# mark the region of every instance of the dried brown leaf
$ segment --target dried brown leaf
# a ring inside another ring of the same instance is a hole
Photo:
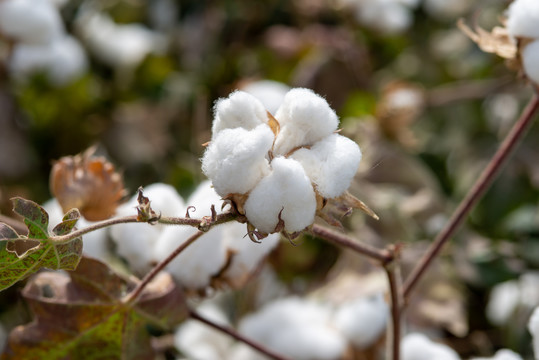
[[[477,25],[474,26],[475,31],[465,24],[463,19],[459,19],[457,25],[461,31],[462,31],[473,41],[478,45],[480,49],[488,53],[493,53],[505,59],[516,59],[518,51],[517,45],[513,39],[509,35],[505,27],[494,27],[490,33]]]

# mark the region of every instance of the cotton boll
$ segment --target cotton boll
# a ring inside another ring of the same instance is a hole
[[[424,9],[429,15],[442,20],[453,20],[465,14],[470,8],[473,3],[468,0],[454,0],[450,1],[444,0],[425,0],[423,4]]]
[[[433,342],[423,334],[417,333],[410,333],[403,338],[401,342],[401,359],[404,360],[460,360],[460,358],[454,350],[445,345]]]
[[[56,37],[61,35],[64,30],[62,21],[57,9],[47,0],[5,0],[0,2],[0,32],[6,36],[18,41],[30,44],[45,44],[52,41]]]
[[[532,81],[539,87],[539,40],[535,40],[524,47],[524,48],[521,54],[524,70],[528,78]],[[539,13],[538,15],[537,23],[535,23],[535,28],[538,28],[537,24],[539,24]],[[539,5],[539,1],[537,4]]]
[[[346,347],[346,340],[330,326],[330,310],[325,306],[297,298],[288,298],[279,300],[267,305],[257,313],[245,317],[240,323],[239,328],[240,332],[267,346],[277,352],[297,360],[326,360],[340,358]]]
[[[61,36],[46,44],[28,44],[20,43],[15,46],[9,63],[9,69],[13,76],[23,79],[34,73],[41,71],[46,73],[50,81],[57,86],[65,85],[80,77],[87,70],[87,59],[84,51],[79,42],[74,38],[70,36]]]
[[[174,335],[174,343],[177,348],[190,359],[199,360],[222,360],[232,343],[232,339],[228,335],[214,329],[196,320],[188,320],[179,326]],[[222,311],[215,305],[209,302],[205,302],[197,308],[197,312],[206,318],[220,325],[229,326],[228,320]]]
[[[510,4],[507,10],[507,29],[510,35],[514,37],[518,37],[539,38],[539,29],[537,25],[539,22],[539,2],[535,0],[516,0]]]
[[[293,232],[300,231],[313,223],[316,209],[316,198],[310,180],[306,175],[300,163],[295,160],[280,157],[273,159],[271,164],[272,168],[271,173],[262,179],[251,192],[245,204],[246,215],[250,223],[254,225],[261,232],[270,233],[274,232],[279,220],[279,212],[284,223],[286,231]]]
[[[243,91],[236,91],[230,94],[228,98],[219,99],[214,108],[214,119],[212,127],[212,141],[223,129],[232,129],[240,127],[247,130],[251,130],[262,124],[267,123],[268,118],[264,105],[255,96]]]
[[[311,90],[303,88],[296,88],[291,90],[287,93],[281,106],[278,110],[275,116],[280,124],[280,131],[275,141],[275,145],[274,149],[276,154],[285,155],[291,150],[299,146],[312,145],[317,141],[329,135],[337,129],[338,123],[338,118],[336,114],[324,98],[316,94]]]
[[[474,358],[469,359],[471,360],[522,360],[522,357],[518,354],[510,350],[506,349],[502,349],[498,351],[497,351],[495,355],[492,357],[487,358],[483,357],[479,358],[480,357]]]
[[[520,302],[521,293],[520,295],[520,287],[518,281],[506,281],[493,287],[492,292],[491,290],[489,301],[486,308],[486,315],[491,323],[498,326],[506,324],[511,317]]]
[[[351,140],[343,136],[336,134],[332,134],[322,140],[315,143],[310,149],[302,148],[293,153],[290,158],[294,159],[301,163],[307,175],[315,185],[318,192],[325,198],[332,198],[337,197],[344,193],[348,188],[353,178],[357,171],[361,157],[361,152],[357,144]]]
[[[363,349],[371,345],[378,339],[385,329],[389,314],[389,309],[381,293],[379,295],[367,298],[361,298],[343,305],[337,310],[334,320],[335,327],[358,349]]]
[[[110,232],[112,239],[116,245],[116,250],[119,255],[126,259],[132,270],[141,274],[147,272],[151,267],[152,263],[156,261],[153,250],[162,232],[165,228],[164,225],[157,224],[152,226],[145,223],[135,223],[131,224],[120,224],[111,228]],[[172,186],[160,183],[156,183],[149,186],[144,189],[144,195],[150,199],[152,209],[164,216],[181,216],[184,212],[184,205],[183,200]],[[128,202],[117,209],[118,216],[136,215],[137,195],[134,195]]]
[[[533,348],[536,360],[539,360],[539,307],[536,307],[531,316],[528,323],[528,331],[531,333],[532,337]]]
[[[191,244],[168,265],[167,269],[174,278],[185,287],[189,289],[201,289],[208,286],[213,275],[216,275],[225,264],[226,260],[226,249],[221,240],[222,238],[221,227],[217,227],[212,229],[200,237]],[[169,254],[186,241],[198,231],[194,228],[183,226],[172,226],[166,228],[159,237],[155,247],[155,255],[157,262],[165,259]]]
[[[89,10],[85,10],[80,14],[76,20],[76,29],[92,53],[102,62],[112,67],[123,68],[133,68],[139,65],[144,59],[148,55],[152,53],[160,53],[166,48],[166,42],[162,35],[152,31],[140,24],[129,24],[117,25],[108,15]]]
[[[247,279],[258,266],[263,259],[278,245],[280,238],[280,234],[271,234],[259,243],[255,243],[246,236],[246,228],[244,224],[236,223],[230,223],[222,226],[223,236],[227,249],[233,251],[234,255],[230,264],[223,275],[230,281],[239,286]]]
[[[242,128],[226,129],[221,131],[208,147],[202,159],[202,172],[211,179],[216,192],[223,197],[231,193],[246,193],[252,189],[262,177],[269,173],[269,166],[268,161],[265,157],[273,143],[273,133],[267,125],[263,124],[250,131]]]
[[[227,354],[224,358],[224,360],[267,360],[268,358],[248,345],[241,343],[235,343],[229,350]]]
[[[261,101],[264,106],[271,114],[275,114],[278,109],[283,101],[287,92],[290,91],[290,87],[280,82],[269,80],[260,80],[248,84],[242,88],[242,90],[252,95]]]

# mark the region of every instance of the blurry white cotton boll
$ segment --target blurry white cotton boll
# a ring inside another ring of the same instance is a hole
[[[497,351],[495,355],[492,357],[487,358],[485,357],[480,357],[472,358],[469,360],[522,360],[522,357],[518,354],[510,350],[506,349],[502,349],[498,351]]]
[[[539,40],[535,40],[524,47],[521,54],[523,65],[524,71],[530,80],[532,80],[535,84],[539,86]]]
[[[250,94],[260,100],[264,106],[271,114],[275,114],[279,107],[283,101],[286,94],[290,89],[290,87],[280,82],[269,80],[261,80],[249,83],[241,88],[242,90]]]
[[[7,37],[19,42],[23,42],[29,44],[45,44],[51,42],[54,38],[62,35],[64,31],[63,23],[57,9],[47,0],[4,0],[0,2],[0,32]]]
[[[389,315],[389,309],[381,294],[375,296],[362,298],[346,303],[339,307],[335,314],[334,321],[335,326],[353,345],[359,349],[363,349],[373,344],[382,334],[386,326]]]
[[[532,337],[532,341],[535,358],[537,360],[539,360],[539,307],[536,307],[531,316],[530,317],[528,324],[528,331],[531,333]]]
[[[403,338],[401,342],[401,360],[459,360],[461,359],[454,350],[445,345],[434,342],[424,335],[419,333],[410,333]]]
[[[108,228],[103,228],[83,235],[83,254],[100,260],[106,262],[111,255],[108,249],[107,241],[108,237]],[[52,231],[53,228],[62,221],[64,214],[60,205],[56,198],[53,198],[44,203],[42,206],[49,215],[49,231]],[[76,225],[77,229],[85,228],[94,223],[92,223],[81,217]]]
[[[108,15],[91,10],[83,9],[76,19],[76,28],[82,39],[87,45],[90,51],[102,62],[112,67],[119,68],[126,68],[131,69],[136,67],[144,60],[146,56],[152,53],[160,53],[164,51],[166,47],[166,39],[160,34],[150,30],[141,24],[116,24]]]
[[[67,84],[77,79],[84,74],[88,65],[86,55],[78,40],[71,36],[67,35],[56,38],[49,43],[41,44],[30,44],[20,43],[15,45],[12,55],[9,61],[9,70],[15,78],[23,79],[37,72],[44,72],[52,84],[59,86]]]
[[[116,252],[127,261],[132,270],[138,273],[143,274],[149,270],[155,261],[154,250],[158,239],[165,227],[159,224],[151,226],[144,223],[134,223],[130,224],[120,224],[111,228],[110,233],[112,238],[116,245]],[[148,186],[144,190],[144,195],[150,199],[152,209],[164,216],[183,216],[185,210],[185,206],[183,200],[172,186],[164,184],[159,183]],[[121,206],[117,210],[117,215],[122,216],[133,215],[137,214],[136,207],[138,204],[136,194],[129,201]]]
[[[492,289],[486,309],[486,316],[492,324],[500,326],[506,324],[515,311],[520,301],[521,296],[520,291],[520,286],[518,281],[512,280],[495,285]]]
[[[516,0],[510,4],[507,10],[507,29],[510,35],[514,37],[539,38],[539,28],[537,25],[539,22],[539,2],[535,0]]]
[[[231,337],[196,320],[187,320],[176,329],[174,336],[174,343],[177,349],[187,356],[192,360],[223,360],[233,342]],[[219,325],[226,326],[230,325],[228,320],[222,310],[210,301],[206,301],[195,309],[199,314]]]
[[[331,326],[331,310],[326,306],[298,298],[287,298],[272,302],[262,308],[259,312],[249,315],[242,319],[239,325],[239,331],[276,352],[297,360],[329,360],[340,358],[346,349],[346,341],[342,335]]]

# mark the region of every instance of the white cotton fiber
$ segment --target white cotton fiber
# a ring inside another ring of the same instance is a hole
[[[508,349],[502,349],[498,351],[497,351],[495,355],[492,357],[487,358],[485,357],[478,357],[472,358],[469,360],[522,360],[522,357],[518,354]]]
[[[490,294],[486,309],[486,315],[490,322],[494,325],[500,326],[506,324],[512,316],[520,301],[521,296],[519,283],[515,280],[511,280],[495,285]]]
[[[211,179],[216,192],[223,197],[231,193],[245,193],[251,190],[263,176],[269,173],[269,164],[265,156],[271,148],[273,141],[273,133],[267,125],[263,124],[250,131],[242,128],[226,129],[221,131],[208,147],[202,159],[202,170],[207,177]]]
[[[37,72],[44,72],[52,83],[59,86],[69,83],[78,78],[86,71],[88,65],[86,55],[81,45],[74,37],[68,36],[61,36],[48,43],[44,44],[30,44],[20,43],[15,46],[9,62],[9,69],[13,76],[23,79]]]
[[[191,359],[200,360],[222,360],[224,355],[228,352],[228,348],[232,345],[232,338],[226,334],[212,328],[196,320],[187,320],[176,329],[174,336],[174,343],[176,348]],[[195,309],[201,315],[217,324],[224,326],[229,326],[229,322],[222,310],[212,303],[206,301]]]
[[[437,343],[432,341],[424,335],[419,333],[410,333],[403,338],[401,342],[401,360],[459,360],[461,359],[454,350],[445,345]]]
[[[331,327],[330,320],[330,309],[320,304],[298,298],[288,298],[275,301],[262,308],[259,312],[250,315],[241,320],[239,327],[240,332],[267,346],[277,352],[297,360],[327,360],[340,358],[346,347],[346,342],[340,333]]]
[[[523,65],[524,71],[529,79],[533,81],[539,87],[539,40],[535,40],[524,47],[524,48],[521,54]],[[535,28],[539,28],[539,18],[537,23]]]
[[[300,231],[313,223],[316,209],[316,198],[310,180],[306,175],[300,163],[292,159],[274,158],[271,164],[272,168],[271,173],[262,179],[251,192],[245,204],[246,217],[259,230],[266,233],[273,233],[279,221],[278,217],[280,212],[285,225],[285,230],[289,232]]]
[[[516,0],[509,5],[507,12],[507,30],[511,36],[516,37],[539,38],[539,1],[535,0]]]
[[[223,239],[228,249],[234,252],[232,260],[223,275],[231,281],[239,284],[250,276],[256,269],[264,258],[278,245],[280,238],[280,234],[271,234],[267,237],[263,239],[258,243],[253,242],[249,237],[245,236],[247,231],[245,224],[235,223],[231,223],[222,226]]]
[[[351,140],[343,136],[336,134],[332,134],[317,142],[310,149],[304,148],[298,150],[291,155],[291,158],[296,160],[301,163],[307,175],[311,180],[320,194],[326,198],[332,198],[337,197],[344,193],[348,188],[353,178],[357,171],[361,158],[361,152],[357,144]]]
[[[112,238],[116,245],[116,252],[127,261],[132,270],[140,274],[146,273],[151,268],[152,263],[156,261],[154,254],[154,248],[162,231],[165,229],[164,225],[149,225],[145,223],[132,223],[130,224],[121,224],[111,227],[110,233]],[[185,211],[185,206],[183,200],[172,186],[160,183],[156,183],[149,186],[144,189],[144,195],[150,199],[152,209],[164,216],[183,216]],[[137,215],[137,197],[136,193],[128,202],[117,208],[117,216]]]
[[[539,360],[539,307],[536,307],[530,317],[528,324],[528,330],[532,336],[532,341],[535,359]]]
[[[214,118],[212,128],[212,140],[219,134],[219,132],[225,129],[232,129],[240,127],[247,130],[251,130],[262,124],[267,123],[267,115],[266,110],[262,102],[252,95],[243,91],[235,91],[226,98],[219,99],[214,106]]]
[[[334,317],[334,325],[353,345],[359,349],[363,349],[373,344],[383,333],[389,317],[389,309],[381,294],[375,296],[360,298],[345,304],[338,308]]]
[[[55,37],[60,36],[64,31],[63,24],[57,9],[48,0],[5,0],[0,2],[0,32],[9,38],[29,44],[45,44],[52,41]]]
[[[311,90],[303,88],[296,88],[289,91],[286,95],[284,101],[275,116],[280,124],[280,132],[277,137],[275,143],[275,153],[281,155],[285,155],[293,149],[299,146],[311,145],[315,142],[327,136],[336,130],[338,125],[338,118],[336,114],[324,98],[316,94]]]

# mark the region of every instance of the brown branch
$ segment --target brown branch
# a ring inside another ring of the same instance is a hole
[[[395,273],[396,262],[394,262],[384,267],[388,278],[389,287],[390,291],[391,303],[392,328],[391,339],[391,360],[400,360],[400,336],[401,331],[400,327],[401,319],[400,288],[398,279]]]
[[[201,231],[197,231],[196,233],[189,238],[179,246],[170,254],[163,260],[154,267],[142,280],[136,287],[133,291],[132,291],[121,301],[125,304],[130,304],[134,302],[140,295],[144,289],[155,277],[161,271],[171,262],[182,252],[197,239],[205,233]]]
[[[327,241],[337,245],[345,247],[379,261],[383,266],[393,261],[393,254],[389,251],[385,249],[379,249],[369,245],[359,242],[352,238],[319,225],[313,224],[311,232],[315,235]]]
[[[202,316],[196,312],[190,309],[190,317],[199,321],[215,329],[227,334],[237,340],[244,343],[249,346],[261,353],[273,359],[278,360],[292,360],[288,358],[281,355],[277,354],[271,350],[266,348],[260,344],[252,340],[245,337],[233,329],[229,327],[222,326]]]
[[[454,212],[449,221],[435,239],[428,250],[408,277],[403,287],[403,292],[404,306],[406,306],[407,300],[412,291],[431,263],[439,253],[443,246],[456,231],[472,209],[489,187],[509,158],[513,151],[522,139],[533,120],[536,112],[539,107],[539,98],[537,94],[534,95],[523,112],[494,155],[485,169]]]

